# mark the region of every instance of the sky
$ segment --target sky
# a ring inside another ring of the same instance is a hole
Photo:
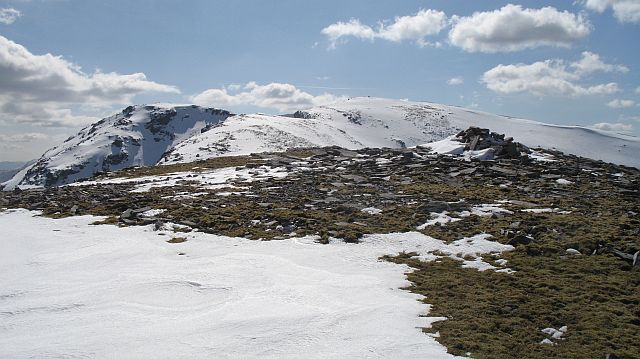
[[[562,125],[581,125],[640,136],[640,0],[494,1],[443,0],[425,1],[339,0],[186,0],[0,0],[0,161],[25,161],[34,159],[80,129],[131,104],[163,102],[196,104],[242,112],[286,113],[328,103],[348,96],[371,96],[434,102]]]

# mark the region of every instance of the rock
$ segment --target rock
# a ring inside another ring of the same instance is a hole
[[[132,210],[132,214],[137,215],[144,212],[148,211],[152,209],[151,207],[143,207],[138,209]]]
[[[129,225],[133,225],[137,224],[135,220],[128,219],[124,218],[121,218],[121,221],[126,224]]]
[[[633,270],[640,270],[640,251],[637,251],[633,254],[620,251],[614,248],[606,248],[605,251],[611,253],[617,257],[621,258],[621,259],[629,261],[631,263]]]
[[[120,216],[120,218],[124,220],[125,219],[130,219],[134,217],[133,210],[129,209],[126,209]]]
[[[502,159],[519,159],[521,152],[530,152],[530,150],[525,146],[517,142],[513,142],[513,138],[509,137],[505,139],[505,135],[492,132],[488,129],[485,129],[472,126],[465,130],[458,133],[456,137],[459,141],[466,144],[465,150],[476,151],[491,149],[493,150],[495,158]]]
[[[78,205],[75,205],[70,208],[69,213],[72,215],[77,215],[79,210],[79,209]]]
[[[533,239],[529,236],[528,236],[521,234],[517,234],[515,237],[509,240],[508,244],[513,246],[522,245],[526,245],[532,242]]]

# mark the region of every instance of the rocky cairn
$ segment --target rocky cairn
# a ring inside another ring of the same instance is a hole
[[[515,159],[519,158],[524,153],[531,153],[530,149],[526,146],[518,142],[515,142],[512,137],[505,138],[505,135],[492,132],[488,129],[476,127],[469,127],[469,128],[460,132],[456,136],[456,140],[466,144],[465,151],[477,151],[489,149],[492,149],[495,158]]]

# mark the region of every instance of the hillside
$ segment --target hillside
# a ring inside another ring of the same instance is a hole
[[[638,294],[640,267],[640,170],[550,151],[539,151],[527,155],[505,149],[525,149],[502,135],[472,128],[458,136],[481,144],[477,149],[460,153],[457,139],[406,149],[362,149],[356,151],[333,147],[227,157],[110,172],[69,186],[0,192],[0,224],[7,234],[0,255],[1,311],[5,325],[0,346],[7,357],[125,356],[164,357],[168,352],[203,358],[214,352],[218,357],[324,357],[421,358],[636,358],[639,349]],[[491,148],[496,156],[491,162],[474,159]],[[31,345],[33,335],[47,339]],[[435,154],[446,149],[459,155]]]
[[[61,144],[49,150],[33,164],[25,168],[5,184],[10,189],[18,185],[22,187],[46,187],[67,184],[81,179],[90,177],[99,172],[106,172],[136,166],[154,166],[165,152],[180,142],[198,132],[204,131],[218,124],[231,115],[228,111],[192,106],[154,105],[152,106],[131,106],[126,108],[122,112],[101,120],[83,129],[75,135],[70,137]]]
[[[292,147],[320,146],[335,145],[351,149],[388,147],[393,148],[410,147],[443,139],[471,126],[486,128],[512,136],[515,140],[533,148],[538,147],[557,150],[576,155],[640,168],[640,158],[634,154],[640,152],[640,138],[575,126],[561,126],[497,115],[456,107],[424,102],[414,102],[377,98],[361,97],[343,100],[334,104],[297,112],[290,117],[258,115],[241,115],[228,118],[224,123],[208,132],[196,135],[179,144],[162,158],[161,163],[176,163],[223,155],[245,155],[253,152],[282,151]]]
[[[427,103],[363,97],[343,100],[332,105],[318,107],[285,116],[272,116],[256,114],[233,115],[227,111],[190,106],[155,105],[151,106],[132,106],[115,115],[100,121],[84,129],[60,145],[46,152],[36,163],[20,172],[3,186],[7,189],[63,185],[101,173],[136,166],[148,166],[190,162],[220,156],[241,155],[269,151],[283,151],[290,148],[334,145],[349,149],[372,148],[404,148],[441,140],[471,126],[476,126],[507,134],[528,147],[554,149],[571,154],[640,168],[640,139],[629,136],[575,126],[560,126],[490,114],[449,106]]]

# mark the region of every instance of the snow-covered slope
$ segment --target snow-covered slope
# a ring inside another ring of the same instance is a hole
[[[192,135],[205,131],[230,116],[229,112],[216,109],[191,106],[152,105],[154,106],[130,106],[117,114],[99,121],[83,129],[77,134],[69,138],[62,144],[47,151],[37,162],[21,171],[5,184],[7,190],[19,185],[23,187],[36,186],[50,186],[66,184],[85,178],[90,177],[96,173],[136,166],[151,166],[156,164],[166,151]]]
[[[342,100],[331,105],[317,107],[287,116],[273,116],[257,114],[233,115],[226,111],[202,108],[195,106],[142,106],[130,107],[119,113],[84,129],[61,145],[48,151],[35,164],[4,184],[5,188],[61,185],[89,177],[98,172],[140,165],[170,164],[220,156],[248,154],[254,152],[279,151],[294,147],[324,146],[335,145],[354,149],[366,147],[409,147],[441,140],[471,126],[488,128],[495,132],[503,133],[530,147],[541,147],[629,166],[640,167],[640,138],[575,126],[559,126],[431,103],[362,97]]]
[[[228,118],[225,122],[210,131],[193,136],[177,145],[161,159],[160,163],[186,162],[214,156],[248,154],[252,152],[275,151],[297,146],[317,146],[336,145],[348,148],[379,147],[409,147],[443,139],[471,126],[488,128],[495,132],[503,133],[528,146],[555,149],[568,153],[625,165],[640,167],[640,138],[575,126],[560,126],[480,112],[456,107],[423,102],[413,102],[376,98],[362,97],[344,100],[328,106],[323,106],[297,112],[294,116],[241,115]]]

